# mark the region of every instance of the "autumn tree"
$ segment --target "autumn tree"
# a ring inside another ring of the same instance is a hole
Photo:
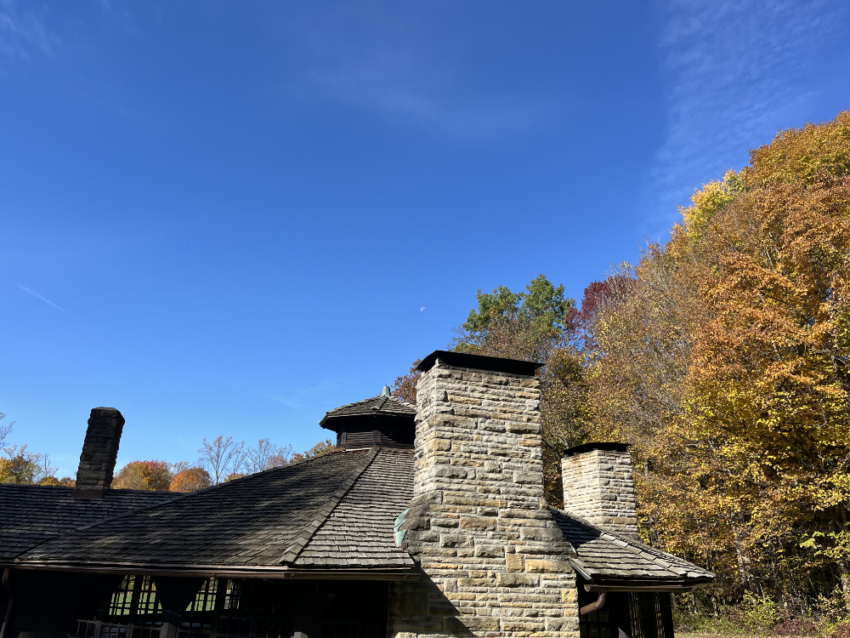
[[[642,530],[647,540],[710,566],[720,576],[713,595],[735,599],[746,589],[799,608],[818,593],[827,593],[836,582],[850,595],[848,507],[850,500],[850,338],[850,113],[844,111],[832,122],[781,132],[771,143],[752,152],[750,164],[700,188],[666,246],[650,246],[634,269],[620,269],[614,291],[604,297],[588,327],[587,375],[594,437],[630,441],[638,468],[636,476]]]
[[[293,454],[290,460],[291,463],[313,458],[333,451],[336,447],[330,439],[327,439],[316,444],[309,449],[302,453]]]
[[[51,466],[49,455],[27,452],[27,445],[20,446],[14,445],[2,449],[7,458],[0,458],[0,483],[29,484],[50,484],[58,468]]]
[[[177,473],[172,480],[168,489],[172,492],[192,492],[207,488],[212,485],[212,481],[208,472],[202,468],[195,467],[185,469]]]
[[[124,465],[114,478],[111,487],[115,489],[128,489],[150,491],[168,491],[173,478],[170,469],[169,464],[163,461],[151,460],[149,461],[134,461]]]
[[[391,387],[391,395],[415,405],[416,403],[416,386],[421,374],[416,368],[422,362],[419,358],[412,363],[408,374],[397,376]]]

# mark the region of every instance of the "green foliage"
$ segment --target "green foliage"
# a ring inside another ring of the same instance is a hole
[[[541,411],[546,499],[555,506],[562,502],[559,458],[565,449],[584,441],[588,431],[589,414],[582,356],[574,347],[576,312],[574,300],[564,297],[564,285],[555,286],[542,274],[530,281],[525,290],[516,293],[502,285],[488,294],[476,292],[477,308],[470,311],[466,322],[455,329],[456,337],[452,345],[455,350],[493,356],[544,363],[538,374],[541,379]],[[410,385],[416,381],[413,374],[397,379],[396,384],[400,389],[403,383]],[[415,391],[407,394],[415,398]]]
[[[744,627],[738,618],[740,614],[735,610],[725,608],[720,610],[718,614],[710,614],[704,611],[693,612],[685,607],[680,607],[673,611],[673,619],[676,635],[680,635],[683,633],[716,636],[728,636],[751,635],[751,631]]]
[[[745,626],[752,631],[763,631],[770,630],[779,620],[780,616],[777,604],[769,598],[757,596],[751,592],[748,591],[744,593],[743,600],[741,607],[743,614],[743,622]]]
[[[478,309],[472,309],[463,325],[457,330],[458,338],[453,346],[461,351],[480,351],[488,354],[528,360],[545,360],[550,350],[567,339],[570,327],[570,318],[575,306],[574,300],[565,297],[563,285],[555,286],[542,274],[530,282],[524,291],[514,293],[503,285],[489,293],[482,293],[479,288],[476,295]]]

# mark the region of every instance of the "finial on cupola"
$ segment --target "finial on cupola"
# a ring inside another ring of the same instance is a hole
[[[391,392],[389,386],[385,385],[382,391],[380,396],[383,397],[389,397],[391,396]]]

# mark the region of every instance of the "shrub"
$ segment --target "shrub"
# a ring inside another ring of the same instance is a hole
[[[817,634],[817,626],[811,620],[804,618],[788,618],[780,622],[773,627],[773,634],[776,636],[813,636]]]
[[[850,623],[840,623],[834,627],[830,634],[830,638],[850,638]]]
[[[744,596],[741,608],[743,616],[743,624],[752,631],[756,632],[760,630],[770,630],[779,620],[779,610],[777,604],[767,597],[761,598],[749,591],[744,593]]]

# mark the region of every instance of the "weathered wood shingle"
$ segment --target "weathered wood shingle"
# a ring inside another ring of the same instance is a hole
[[[563,511],[552,510],[554,517],[565,537],[576,551],[578,557],[571,559],[575,567],[589,575],[595,581],[611,580],[708,582],[715,577],[712,573],[682,559],[633,540],[626,540]]]
[[[407,416],[415,416],[417,410],[416,406],[400,398],[392,396],[378,396],[366,400],[341,406],[333,410],[327,412],[320,422],[323,426],[331,419],[342,417],[374,415]]]
[[[320,567],[359,568],[379,565],[383,567],[412,567],[414,563],[410,556],[395,544],[393,525],[395,519],[409,504],[413,494],[413,450],[382,449],[365,469],[356,482],[333,510],[293,561],[294,565],[301,567]]]
[[[60,537],[75,530],[141,509],[172,500],[178,495],[166,492],[150,492],[130,490],[107,490],[101,499],[74,499],[74,488],[55,486],[37,486],[0,484],[0,559],[13,558],[46,541]]]
[[[412,498],[412,452],[374,449],[353,451],[339,451],[285,467],[273,469],[184,496],[158,506],[108,520],[97,525],[63,535],[18,557],[18,563],[45,563],[57,565],[116,565],[146,567],[167,566],[171,569],[209,567],[293,569],[299,567],[367,568],[372,569],[410,567],[414,564],[408,555],[394,545],[393,520]]]

